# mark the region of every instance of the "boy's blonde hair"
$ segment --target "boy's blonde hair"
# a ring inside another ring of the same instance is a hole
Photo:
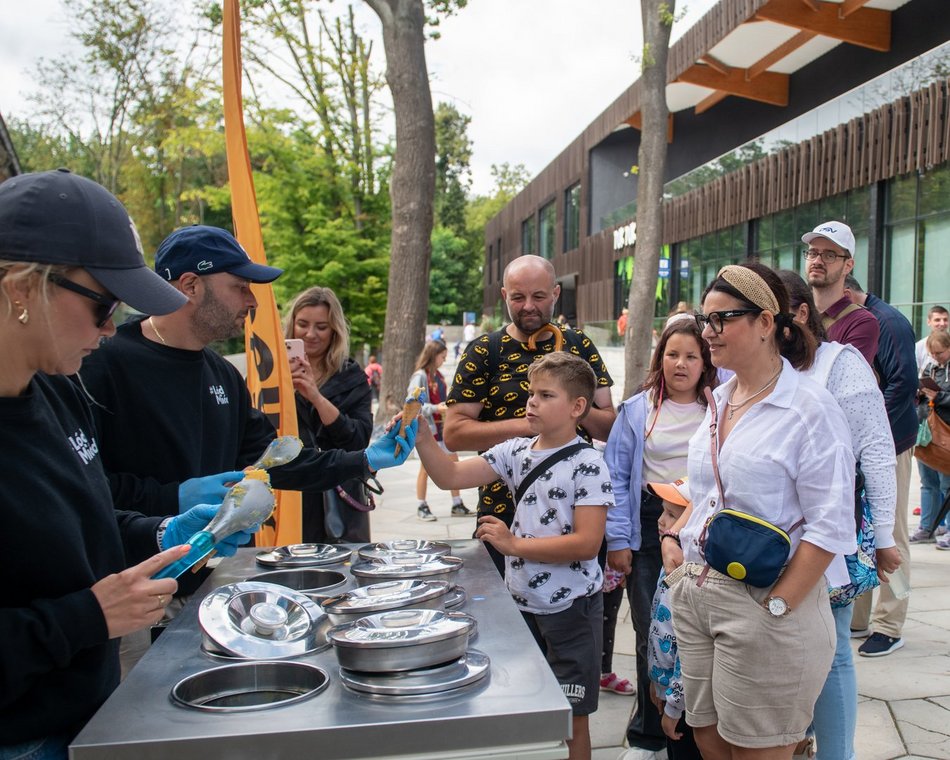
[[[586,407],[581,419],[588,413],[591,407],[596,386],[596,376],[589,363],[577,355],[566,352],[555,352],[546,355],[535,361],[528,369],[527,376],[529,383],[537,374],[544,374],[550,376],[559,383],[571,398],[583,398],[586,402]]]

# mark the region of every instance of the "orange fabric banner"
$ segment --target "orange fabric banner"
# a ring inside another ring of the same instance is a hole
[[[240,10],[238,0],[225,0],[223,22],[223,84],[226,151],[232,199],[232,214],[236,237],[255,263],[266,264],[266,260],[244,124],[242,97],[242,70],[240,46]],[[251,286],[259,306],[248,315],[245,333],[247,364],[247,383],[254,405],[269,416],[280,435],[296,435],[298,431],[293,389],[277,305],[271,284],[256,284]],[[301,494],[296,491],[277,492],[277,506],[272,517],[255,537],[258,546],[286,545],[301,542]]]

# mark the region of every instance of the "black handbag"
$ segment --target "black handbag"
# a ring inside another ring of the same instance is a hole
[[[323,492],[324,520],[324,527],[327,538],[334,541],[357,542],[366,542],[370,541],[368,512],[375,510],[375,501],[363,481],[355,479]]]

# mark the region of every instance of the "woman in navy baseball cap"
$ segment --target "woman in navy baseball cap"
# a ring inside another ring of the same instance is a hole
[[[151,580],[152,575],[187,552],[185,547],[169,548],[205,526],[215,508],[205,505],[168,520],[115,510],[102,464],[88,399],[67,376],[76,372],[85,356],[116,330],[111,317],[120,300],[151,315],[177,310],[187,299],[146,266],[134,226],[122,204],[102,186],[63,170],[14,177],[0,184],[0,442],[0,490],[4,492],[3,529],[0,533],[0,572],[5,580],[0,626],[0,757],[65,758],[69,742],[119,682],[118,637],[158,622],[177,587],[175,580]]]

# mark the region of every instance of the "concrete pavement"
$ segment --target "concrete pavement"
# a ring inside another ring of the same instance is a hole
[[[911,546],[912,586],[908,615],[903,634],[905,647],[886,657],[868,658],[857,656],[858,640],[853,641],[858,680],[859,702],[856,754],[858,760],[918,760],[933,758],[950,760],[950,552],[936,551],[933,544],[915,544]],[[416,520],[415,482],[420,462],[413,456],[404,466],[379,474],[386,493],[377,499],[378,506],[371,518],[373,540],[400,538],[452,539],[471,538],[475,519],[449,517],[451,497],[428,483],[428,502],[438,521],[429,523]],[[602,692],[598,712],[591,717],[593,760],[634,760],[654,755],[625,749],[625,731],[634,703],[633,698]],[[629,611],[624,602],[616,634],[614,669],[620,676],[635,680],[635,657],[634,636]],[[623,350],[607,348],[603,352],[615,382],[614,401],[619,401],[623,383]],[[915,466],[910,495],[910,507],[919,506],[919,485]],[[464,502],[472,509],[476,503],[476,490],[463,491]],[[455,368],[450,363],[442,369],[449,381]],[[912,531],[917,525],[917,517],[910,517]]]

